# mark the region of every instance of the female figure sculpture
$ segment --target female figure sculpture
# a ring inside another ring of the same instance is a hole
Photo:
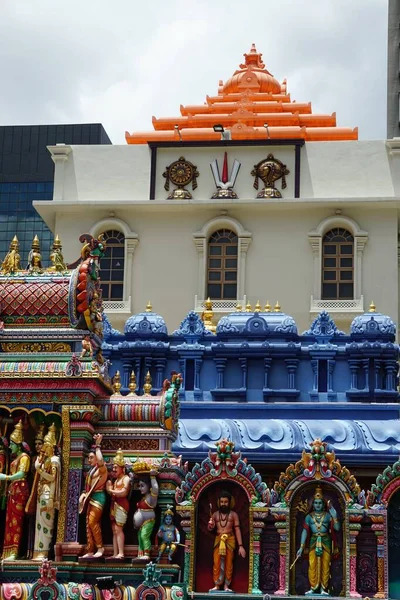
[[[41,453],[36,459],[35,464],[35,469],[39,476],[37,495],[37,504],[34,549],[33,560],[42,560],[48,557],[48,554],[53,535],[53,530],[55,518],[55,511],[59,509],[60,483],[60,475],[61,467],[60,458],[55,455],[56,439],[56,429],[53,423],[45,437]]]
[[[35,468],[36,460],[40,455],[42,450],[45,432],[45,426],[43,422],[39,426],[35,436],[35,455],[31,457],[31,464],[29,480],[30,488],[30,496],[25,508],[25,512],[27,516],[28,544],[27,549],[27,558],[32,559],[33,555],[35,535],[36,510],[37,508],[37,495],[39,480],[39,474]]]
[[[20,420],[15,427],[10,437],[10,448],[13,459],[10,465],[9,475],[0,472],[0,481],[10,481],[11,483],[8,489],[7,505],[6,512],[6,522],[2,560],[16,560],[21,542],[25,507],[29,497],[29,490],[27,479],[30,467],[30,460],[29,456],[23,447],[23,430],[22,421]]]
[[[113,466],[112,471],[115,479],[112,483],[109,479],[106,485],[106,491],[110,494],[111,498],[110,519],[111,519],[113,535],[113,559],[122,560],[124,557],[124,547],[125,537],[123,529],[127,520],[129,508],[129,503],[128,496],[130,492],[131,485],[129,476],[126,473],[124,457],[121,449],[119,449],[116,454],[113,460]]]
[[[330,501],[326,502],[322,489],[319,485],[316,489],[313,499],[312,509],[306,517],[304,523],[301,539],[300,547],[297,553],[296,557],[300,557],[303,553],[308,537],[309,539],[309,561],[308,574],[310,589],[305,595],[316,595],[329,596],[329,583],[331,567],[331,555],[337,553],[335,541],[335,532],[340,531],[340,525],[335,508],[331,505]]]
[[[138,483],[138,487],[142,495],[141,499],[137,504],[137,508],[134,514],[133,520],[135,529],[138,529],[138,554],[137,558],[140,560],[149,560],[152,546],[150,538],[155,524],[155,509],[158,499],[159,489],[156,477],[157,472],[153,467],[149,472],[149,476],[140,474]],[[134,474],[138,474],[137,469]]]

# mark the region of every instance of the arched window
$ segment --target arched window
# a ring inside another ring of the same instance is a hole
[[[219,229],[210,236],[208,243],[207,284],[207,297],[217,300],[228,299],[237,299],[238,253],[238,236],[232,231],[228,229]]]
[[[340,227],[336,227],[327,232],[324,236],[322,242],[322,280],[321,299],[326,300],[354,299],[354,239],[352,234],[347,230]]]
[[[100,271],[102,294],[103,300],[123,300],[123,294],[125,251],[125,240],[124,236],[120,231],[114,230],[109,230],[103,233],[106,246],[106,251],[105,255],[101,260],[100,267]]]

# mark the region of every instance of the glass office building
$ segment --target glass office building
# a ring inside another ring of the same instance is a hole
[[[48,265],[48,258],[53,239],[53,235],[31,204],[37,200],[51,200],[53,195],[54,175],[54,164],[46,146],[59,143],[72,144],[112,144],[101,123],[74,125],[0,126],[0,261],[5,257],[12,239],[16,234],[20,244],[21,264],[25,266],[34,235],[39,237],[44,265]]]

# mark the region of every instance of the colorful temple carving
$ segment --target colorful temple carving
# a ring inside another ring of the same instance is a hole
[[[388,598],[398,593],[395,520],[400,502],[400,466],[389,458],[399,453],[397,366],[399,354],[394,323],[372,304],[369,312],[355,318],[348,335],[339,330],[327,313],[321,313],[305,333],[299,335],[295,322],[279,305],[241,309],[213,323],[212,302],[208,302],[203,320],[192,311],[170,336],[163,319],[148,303],[145,311],[129,318],[122,333],[112,329],[102,307],[100,281],[100,266],[105,241],[83,234],[81,258],[69,268],[47,269],[32,255],[26,271],[13,259],[11,271],[5,260],[0,278],[1,315],[0,514],[2,565],[0,596],[3,600],[117,598],[166,600],[211,597],[215,594],[260,597],[264,594],[293,597],[302,595]],[[364,483],[363,463],[379,465],[376,482],[366,486],[351,471],[355,465]],[[33,254],[40,254],[39,241],[35,240]],[[9,252],[18,250],[15,239]]]
[[[244,54],[245,61],[224,84],[220,80],[217,96],[207,96],[204,105],[181,106],[181,117],[158,118],[153,117],[154,132],[137,132],[130,134],[126,132],[126,140],[128,144],[143,144],[152,142],[175,141],[204,141],[221,139],[221,131],[225,130],[226,138],[234,140],[297,139],[312,141],[358,140],[358,130],[344,127],[336,127],[336,113],[329,115],[312,115],[311,103],[293,102],[287,91],[286,80],[281,83],[267,70],[262,60],[262,56],[253,44],[249,53]],[[219,126],[215,132],[214,126]]]

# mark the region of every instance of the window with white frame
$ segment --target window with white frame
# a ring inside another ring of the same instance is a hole
[[[103,236],[106,246],[105,256],[101,260],[101,280],[102,296],[103,300],[123,300],[123,293],[125,257],[125,237],[120,231],[114,230],[103,231]]]

